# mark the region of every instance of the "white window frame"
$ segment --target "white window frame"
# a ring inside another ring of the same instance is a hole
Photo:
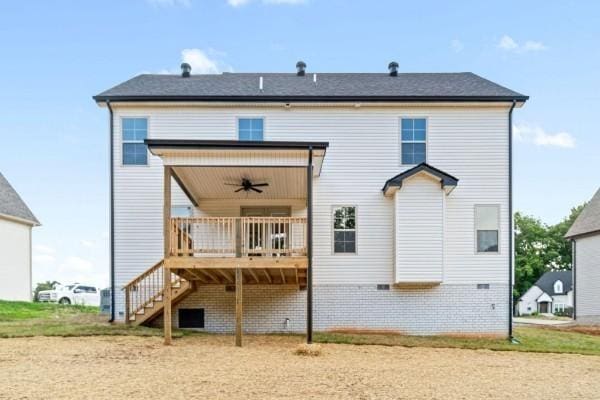
[[[560,280],[556,280],[554,284],[554,292],[557,293],[563,294],[564,292],[564,285],[562,281]],[[557,286],[560,285],[560,289],[562,290],[557,290]]]
[[[405,115],[400,117],[398,123],[398,129],[399,151],[399,166],[414,166],[419,164],[407,164],[403,163],[402,156],[402,148],[404,143],[405,143],[402,139],[402,120],[407,119],[425,119],[425,141],[406,141],[406,143],[425,143],[425,162],[427,162],[429,158],[428,152],[429,150],[429,117],[425,116],[415,116]]]
[[[239,126],[241,118],[242,119],[261,119],[263,122],[263,136],[262,141],[266,141],[266,124],[267,120],[265,116],[261,115],[237,115],[236,118],[235,126],[236,132],[236,140],[241,141],[240,136],[240,130]]]
[[[150,138],[150,117],[147,115],[124,115],[120,117],[120,165],[123,167],[130,168],[148,167],[150,164],[150,154],[147,146],[146,145],[147,157],[146,164],[128,164],[124,163],[124,145],[128,143],[139,144],[143,144],[143,141],[133,141],[124,139],[124,126],[123,119],[146,119],[147,122],[146,139]]]
[[[331,219],[330,223],[331,229],[331,249],[332,255],[339,256],[350,255],[350,256],[358,254],[358,208],[356,205],[348,204],[337,204],[332,206],[330,216],[331,214]],[[355,248],[354,252],[335,252],[335,231],[355,231]],[[354,208],[354,213],[355,225],[354,229],[335,229],[335,212],[337,208],[351,207]]]
[[[559,312],[564,312],[566,308],[566,305],[563,303],[553,303],[553,308],[552,312],[554,313]]]
[[[474,250],[476,255],[497,255],[501,254],[501,208],[500,204],[474,204],[473,214],[474,240]],[[484,252],[480,252],[478,248],[478,238],[477,231],[478,233],[477,224],[477,207],[497,207],[498,222],[497,220],[498,243],[498,247],[497,251]]]

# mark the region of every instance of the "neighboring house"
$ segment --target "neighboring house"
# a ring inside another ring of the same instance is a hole
[[[112,279],[114,319],[136,323],[164,323],[167,343],[172,326],[199,328],[214,332],[239,332],[242,318],[245,332],[306,331],[310,342],[312,330],[343,329],[394,330],[412,334],[485,333],[507,336],[511,331],[511,126],[512,109],[522,106],[528,97],[470,73],[400,73],[392,62],[389,73],[306,73],[304,63],[298,63],[296,73],[225,73],[217,75],[191,75],[187,64],[182,65],[183,75],[140,75],[94,97],[98,104],[109,109],[111,133]],[[164,285],[163,268],[171,270],[171,284]]]
[[[574,277],[574,316],[577,321],[583,323],[600,323],[600,188],[587,204],[566,234],[566,238],[572,240],[572,250]]]
[[[530,315],[534,313],[547,314],[564,313],[569,311],[573,306],[572,271],[551,271],[545,273],[522,295],[517,303],[517,309],[518,315]]]
[[[0,300],[17,300],[30,301],[32,297],[31,269],[32,263],[31,253],[32,227],[39,226],[39,222],[5,177],[0,172]]]

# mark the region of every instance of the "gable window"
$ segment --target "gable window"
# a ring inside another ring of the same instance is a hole
[[[558,280],[554,283],[554,292],[557,293],[563,293],[563,285],[562,281]]]
[[[356,208],[352,206],[341,206],[334,208],[333,213],[334,246],[334,253],[356,253]]]
[[[263,134],[264,122],[262,118],[239,118],[238,121],[238,139],[241,141],[263,141]]]
[[[427,121],[423,118],[403,118],[401,121],[401,163],[405,165],[415,165],[426,161],[426,149]]]
[[[476,248],[478,253],[499,253],[499,205],[475,205],[475,212]]]
[[[123,148],[122,146],[123,157],[122,161],[124,165],[147,165],[147,145],[143,142],[147,137],[147,118],[122,118],[122,136]]]

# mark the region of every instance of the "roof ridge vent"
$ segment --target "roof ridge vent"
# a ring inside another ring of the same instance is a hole
[[[394,77],[398,76],[398,69],[399,65],[397,62],[393,61],[388,64],[389,75]]]
[[[181,64],[181,69],[182,71],[181,76],[185,78],[190,77],[191,73],[191,69],[192,69],[190,64],[184,62],[184,63]]]
[[[296,65],[297,72],[297,76],[305,76],[305,71],[307,66],[305,62],[301,61],[298,61]]]

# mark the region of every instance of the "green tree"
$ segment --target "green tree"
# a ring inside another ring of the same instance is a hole
[[[545,272],[555,270],[571,270],[571,243],[563,237],[583,209],[585,204],[572,208],[570,214],[560,222],[554,225],[547,225],[535,217],[524,215],[518,212],[515,215],[515,283],[513,293],[516,300],[530,288]]]
[[[45,290],[51,290],[55,289],[56,285],[59,285],[60,283],[56,281],[45,281],[47,282],[42,282],[37,284],[35,289],[34,292],[34,301],[39,301],[38,296],[39,292]]]

